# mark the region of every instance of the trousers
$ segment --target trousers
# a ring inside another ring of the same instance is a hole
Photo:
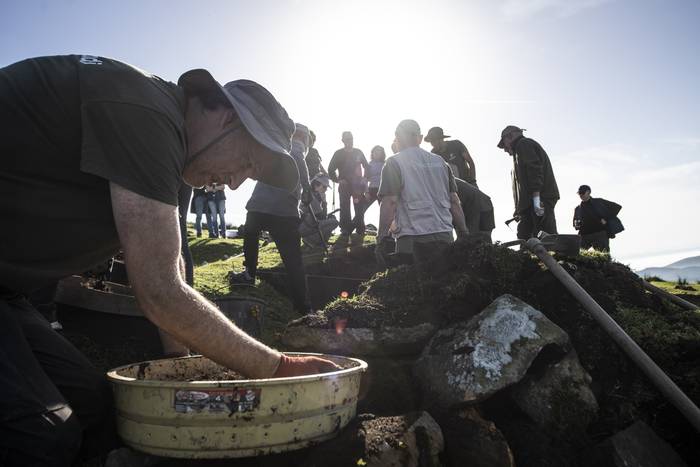
[[[117,441],[111,390],[106,378],[73,345],[51,328],[50,324],[23,296],[0,296],[0,463],[3,467],[18,466],[68,466],[80,457],[85,459],[104,454],[117,445]]]
[[[248,272],[252,277],[256,276],[259,248],[259,236],[263,230],[268,231],[278,250],[287,273],[290,294],[295,310],[304,314],[308,312],[310,308],[307,298],[305,274],[302,261],[299,227],[300,219],[296,217],[277,216],[260,212],[248,211],[244,231],[244,264]]]

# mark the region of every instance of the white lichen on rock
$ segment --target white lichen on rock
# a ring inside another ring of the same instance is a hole
[[[435,394],[442,405],[483,400],[495,392],[519,381],[524,376],[532,362],[545,346],[552,344],[563,348],[569,345],[567,334],[539,312],[521,300],[510,295],[503,295],[493,302],[478,315],[466,322],[458,323],[439,331],[427,346],[416,365],[416,371],[428,381],[426,390]]]

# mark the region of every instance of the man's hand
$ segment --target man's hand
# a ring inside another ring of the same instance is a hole
[[[601,219],[601,223],[602,225],[606,225],[607,223],[608,222],[604,219]]]
[[[544,206],[542,205],[539,194],[532,197],[533,202],[533,206],[534,212],[536,216],[540,217],[544,216],[545,212]]]
[[[469,236],[469,231],[467,230],[458,230],[457,233],[457,240],[464,240],[468,238]]]
[[[341,367],[329,360],[313,356],[289,356],[282,354],[279,366],[273,376],[273,378],[278,378],[298,376],[325,373],[335,371],[342,369]]]
[[[138,304],[145,316],[177,342],[188,347],[220,364],[252,378],[268,378],[275,372],[279,363],[279,352],[264,345],[241,331],[212,304],[186,284],[179,270],[180,250],[180,235],[176,207],[147,198],[111,182],[110,187],[113,213],[126,261],[127,272]],[[159,225],[159,232],[157,236],[152,235],[151,225]]]

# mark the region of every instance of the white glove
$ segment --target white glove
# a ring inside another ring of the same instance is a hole
[[[532,201],[533,199],[533,205],[534,211],[536,216],[540,217],[544,216],[545,212],[545,210],[542,204],[541,203],[540,196],[533,196]]]

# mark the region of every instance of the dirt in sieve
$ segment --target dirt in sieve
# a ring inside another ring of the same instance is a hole
[[[149,372],[150,363],[146,362],[138,366],[137,379],[141,380],[172,381],[183,382],[206,381],[222,381],[245,380],[249,379],[240,373],[216,364],[208,360],[204,363],[193,363],[192,359],[173,359],[168,367],[162,370],[158,369]],[[360,364],[355,362],[346,360],[336,360],[335,363],[339,365],[341,369],[352,368]]]

